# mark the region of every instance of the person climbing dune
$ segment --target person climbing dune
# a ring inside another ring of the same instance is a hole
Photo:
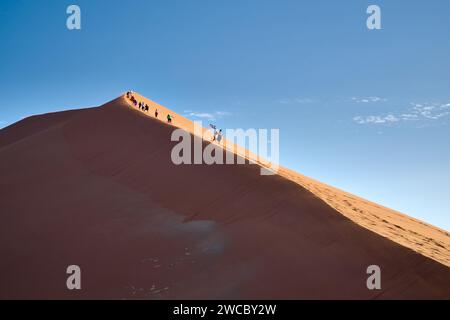
[[[155,109],[155,118],[158,118],[158,113],[159,113],[158,109]]]
[[[217,134],[218,133],[216,125],[210,124],[210,126],[213,130],[213,135],[212,142],[214,142],[216,140]]]
[[[172,117],[169,113],[167,116],[167,119],[168,123],[172,123]]]
[[[223,136],[222,134],[222,130],[221,128],[217,134],[217,138],[216,139],[219,144],[220,144],[221,141]]]

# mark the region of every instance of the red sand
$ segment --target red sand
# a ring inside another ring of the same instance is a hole
[[[30,298],[199,299],[304,299],[371,299],[450,298],[450,268],[357,224],[296,182],[281,176],[261,176],[257,165],[173,165],[170,158],[172,127],[130,108],[125,98],[121,97],[101,107],[50,114],[28,118],[0,131],[0,258],[0,298]],[[66,290],[66,267],[73,263],[82,268],[82,291]],[[380,265],[382,272],[382,290],[367,290],[366,285],[366,267],[373,264]]]

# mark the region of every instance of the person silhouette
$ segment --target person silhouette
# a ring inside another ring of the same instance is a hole
[[[219,144],[220,144],[221,141],[223,136],[222,134],[222,130],[221,128],[217,134],[217,138],[216,139]]]

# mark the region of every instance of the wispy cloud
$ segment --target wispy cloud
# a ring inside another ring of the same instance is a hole
[[[215,119],[214,115],[210,113],[203,113],[195,112],[191,112],[186,115],[188,116],[198,118],[211,119],[209,120]]]
[[[389,114],[388,115],[382,116],[372,116],[374,115],[364,117],[360,116],[357,116],[352,119],[359,124],[369,124],[371,123],[375,124],[392,123],[400,121],[395,115]]]
[[[231,115],[231,113],[226,111],[216,111],[213,113],[200,112],[196,112],[191,110],[185,110],[184,112],[184,116],[193,118],[211,120],[216,120]]]
[[[309,98],[283,98],[278,101],[278,103],[283,104],[289,105],[296,104],[311,104],[317,102],[316,100]]]
[[[230,116],[231,114],[230,112],[224,111],[216,111],[215,114],[219,117]]]
[[[432,120],[437,120],[446,116],[450,114],[450,103],[444,104],[418,104],[412,103],[412,109],[410,113],[402,114],[406,119],[411,118],[420,118]]]
[[[385,102],[388,100],[385,98],[383,98],[375,96],[370,96],[368,97],[352,97],[351,100],[357,103],[374,103],[381,102]]]
[[[391,113],[383,115],[355,116],[353,119],[356,123],[361,124],[390,124],[402,122],[418,121],[425,122],[435,121],[450,115],[450,103],[444,104],[429,104],[427,103],[423,104],[411,103],[411,107],[405,111],[397,113]]]

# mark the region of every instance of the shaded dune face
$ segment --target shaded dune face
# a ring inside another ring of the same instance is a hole
[[[173,127],[131,109],[122,97],[101,107],[32,117],[0,131],[0,215],[0,298],[14,298],[197,299],[371,299],[450,298],[450,268],[365,229],[348,219],[310,192],[293,182],[280,176],[261,176],[257,165],[174,165],[171,160],[171,150],[176,143],[170,140]],[[82,272],[82,290],[69,291],[66,287],[66,267],[73,264],[80,265]],[[382,290],[368,290],[366,268],[373,264],[380,265]]]

